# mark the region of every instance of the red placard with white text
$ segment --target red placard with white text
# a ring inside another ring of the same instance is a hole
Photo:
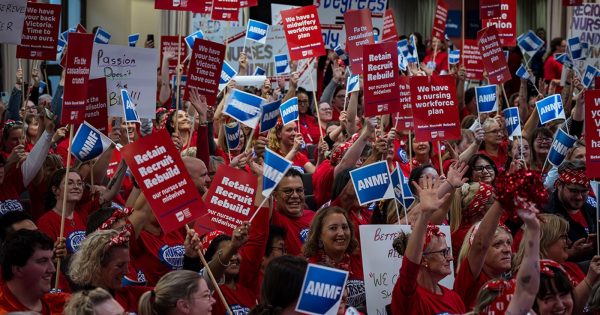
[[[189,11],[196,13],[200,13],[205,14],[210,13],[211,5],[210,1],[200,0],[155,0],[154,9],[166,10]]]
[[[412,107],[411,103],[410,90],[410,84],[408,76],[398,76],[399,96],[399,111],[394,117],[394,125],[397,130],[407,130],[412,129],[413,125]]]
[[[478,32],[478,44],[481,55],[484,68],[487,73],[488,79],[490,84],[501,84],[511,79],[511,75],[507,63],[498,35],[496,28],[493,25]]]
[[[189,100],[189,88],[196,88],[199,94],[205,96],[208,104],[214,104],[218,93],[218,88],[223,62],[225,55],[225,46],[221,44],[206,40],[200,39],[196,39],[194,45],[187,74],[187,78],[184,99]]]
[[[589,179],[600,179],[600,90],[586,90],[584,95],[585,99],[585,131],[586,153],[586,172]]]
[[[421,142],[427,141],[456,140],[461,138],[461,128],[459,119],[458,106],[456,99],[456,82],[454,77],[450,75],[442,75],[440,76],[416,76],[410,77],[410,89],[415,136],[416,141]]]
[[[292,60],[298,60],[308,58],[317,57],[325,54],[325,51],[317,9],[314,5],[311,5],[303,7],[281,11],[281,15],[290,58]]]
[[[389,41],[387,40],[397,41],[398,39],[397,28],[396,30],[395,20],[392,9],[388,9],[385,11],[383,27],[381,38],[381,41]]]
[[[228,235],[238,226],[245,221],[249,221],[257,209],[254,204],[254,200],[257,189],[257,178],[253,174],[222,164],[218,169],[206,195],[207,209],[211,217],[212,224],[215,228],[224,232]]]
[[[166,130],[160,130],[137,140],[123,147],[121,153],[154,213],[165,235],[207,213],[206,207],[179,154]]]
[[[516,0],[501,0],[500,11],[500,17],[492,19],[482,19],[482,28],[490,27],[490,26],[494,25],[497,29],[502,46],[516,46],[516,13],[517,7]]]
[[[85,120],[105,135],[108,134],[108,119],[107,96],[106,76],[94,79],[89,79],[87,89],[87,101],[85,107],[85,112],[84,116]]]
[[[87,97],[88,82],[90,70],[94,36],[93,34],[71,33],[68,37],[68,52],[66,58],[66,65],[64,87],[63,101],[61,115],[61,125],[72,124],[79,124],[83,122]]]
[[[363,46],[364,110],[364,116],[368,117],[398,112],[400,107],[399,99],[398,72],[397,43],[390,41],[381,43],[368,45]]]
[[[563,0],[563,6],[579,6],[583,4],[583,0]]]
[[[497,18],[501,16],[501,1],[499,0],[481,0],[479,1],[480,9],[480,19],[488,19]]]
[[[368,9],[364,9],[360,10],[353,10],[347,11],[344,15],[346,38],[346,50],[349,52],[350,64],[353,74],[362,74],[363,58],[363,46],[375,43],[373,34],[373,27],[371,17],[371,11]]]
[[[28,2],[27,5],[23,30],[21,38],[21,44],[17,46],[16,57],[18,58],[38,60],[47,60],[56,61],[57,47],[60,23],[61,5],[32,2]]]
[[[600,76],[596,76],[595,81],[595,87],[596,89],[600,89]]]
[[[231,21],[238,21],[238,17],[239,13],[240,5],[238,0],[213,0],[213,6],[211,16],[212,20]]]
[[[179,41],[179,36],[161,36],[160,53],[160,59],[162,63],[163,57],[165,52],[170,51],[174,53],[174,58],[169,60],[169,66],[168,64],[169,72],[169,78],[176,74],[177,62],[177,49]],[[187,56],[187,45],[182,35],[179,47],[180,60],[183,64],[183,62]],[[182,73],[186,73],[186,63],[183,67]]]
[[[466,75],[467,79],[472,80],[483,80],[483,64],[480,51],[479,50],[477,40],[471,39],[465,39],[463,47],[461,54],[463,55],[464,65],[466,69]]]
[[[258,0],[240,0],[240,8],[250,7],[257,6],[258,4]]]
[[[438,0],[437,3],[432,29],[432,38],[437,38],[444,42],[445,39],[445,34],[446,24],[448,13],[448,4],[443,0]]]

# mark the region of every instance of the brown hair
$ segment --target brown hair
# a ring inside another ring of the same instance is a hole
[[[320,237],[323,226],[324,219],[330,214],[334,214],[336,213],[344,215],[350,230],[350,242],[346,250],[346,254],[351,254],[358,248],[359,244],[355,237],[355,228],[344,209],[335,206],[333,207],[329,207],[319,210],[313,219],[307,239],[303,246],[302,250],[304,257],[311,257],[317,254],[320,249]]]

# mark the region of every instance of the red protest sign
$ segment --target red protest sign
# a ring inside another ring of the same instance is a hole
[[[16,57],[19,58],[41,60],[56,60],[58,36],[60,24],[61,5],[57,5],[32,2],[28,2],[27,7],[22,35],[21,40],[21,44],[17,46]]]
[[[250,7],[257,6],[258,4],[258,0],[240,0],[240,8]]]
[[[225,52],[225,46],[217,43],[201,39],[196,39],[194,45],[191,59],[187,74],[187,79],[184,99],[189,99],[189,88],[196,88],[200,95],[205,95],[208,104],[214,104],[218,93],[218,88]]]
[[[381,37],[381,41],[386,41],[391,40],[396,41],[398,40],[398,36],[395,23],[395,20],[392,9],[386,9],[384,17],[383,28]]]
[[[161,36],[160,59],[162,62],[165,52],[171,52],[174,56],[174,58],[169,60],[169,77],[176,74],[177,60],[179,37],[177,36]],[[179,47],[180,60],[182,63],[187,56],[187,46],[185,42],[184,37],[181,37],[181,41]],[[184,63],[183,73],[186,73],[186,68]]]
[[[585,122],[586,120],[585,129],[586,155],[586,172],[589,179],[596,179],[600,178],[600,90],[585,90]]]
[[[363,48],[364,102],[364,116],[367,117],[398,112],[400,105],[398,98],[400,92],[398,84],[398,63],[396,43],[391,41],[376,44],[366,45]]]
[[[472,80],[483,80],[483,64],[478,46],[477,41],[472,39],[465,39],[464,42],[463,48],[461,52],[463,55],[464,64],[466,71],[466,75],[467,79]]]
[[[563,0],[563,6],[579,6],[583,4],[583,0]]]
[[[511,79],[511,75],[499,39],[496,27],[492,25],[490,27],[483,29],[478,32],[478,45],[485,71],[487,72],[488,78],[490,84],[501,84]]]
[[[600,76],[596,76],[595,79],[595,87],[596,89],[600,89]]]
[[[99,131],[105,134],[108,134],[108,119],[107,96],[106,77],[95,78],[88,81],[87,92],[87,99],[84,116],[85,120],[93,126]]]
[[[480,6],[480,19],[489,19],[496,18],[501,16],[501,1],[499,0],[480,0],[479,4]]]
[[[153,133],[125,146],[120,152],[133,174],[140,188],[144,194],[152,210],[164,233],[166,234],[192,221],[206,213],[206,207],[203,202],[200,195],[188,173],[180,156],[166,130],[162,130]]]
[[[198,0],[155,0],[154,9],[166,10],[189,11],[196,13],[204,13],[202,14],[210,13],[210,3],[205,3],[208,1]]]
[[[437,3],[434,19],[432,30],[432,38],[437,38],[444,42],[445,34],[446,24],[448,13],[448,4],[443,0],[438,0]]]
[[[61,115],[61,124],[81,124],[84,120],[85,108],[87,97],[88,82],[90,70],[94,36],[93,34],[71,33],[68,38],[68,52],[66,58],[66,64],[63,100]]]
[[[281,15],[288,47],[289,55],[291,60],[297,60],[306,58],[317,57],[325,54],[325,50],[322,37],[320,24],[317,12],[317,8],[313,5],[281,11]]]
[[[398,76],[399,96],[399,112],[395,116],[394,125],[397,130],[406,130],[413,129],[413,124],[412,109],[410,93],[410,84],[408,76]]]
[[[233,21],[238,21],[238,17],[240,5],[238,0],[213,0],[213,6],[211,16],[212,20]]]
[[[363,9],[361,10],[353,10],[347,11],[344,15],[344,19],[346,34],[346,47],[349,53],[350,63],[353,74],[362,74],[363,56],[362,49],[364,45],[374,44],[373,27],[371,17],[371,11],[368,9]]]
[[[461,129],[456,98],[456,90],[454,77],[450,75],[444,75],[440,76],[416,76],[410,77],[410,88],[411,100],[413,105],[412,110],[415,134],[415,140],[421,142],[426,141],[455,140],[461,138]]]
[[[250,173],[224,165],[220,165],[206,195],[208,213],[210,214],[212,223],[215,228],[224,232],[229,235],[235,228],[245,221],[249,221],[255,212],[254,199],[257,186],[257,178]]]
[[[502,46],[516,46],[516,0],[501,0],[500,11],[500,17],[492,19],[488,19],[482,20],[482,28],[490,27],[491,25],[495,26],[498,32],[500,40],[501,40]]]

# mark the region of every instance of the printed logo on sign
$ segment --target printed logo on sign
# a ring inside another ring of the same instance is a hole
[[[158,256],[161,262],[169,267],[173,270],[177,269],[181,269],[183,265],[183,258],[185,250],[183,245],[176,245],[171,247],[167,245],[165,245],[159,249]]]
[[[246,307],[242,306],[238,304],[232,304],[234,305],[230,305],[231,310],[233,313],[233,315],[245,315],[249,313],[250,311],[250,309]]]
[[[68,235],[66,239],[66,243],[67,249],[69,253],[74,253],[78,251],[80,249],[81,243],[85,238],[85,231],[73,231]]]
[[[437,138],[438,134],[438,132],[436,131],[432,131],[431,134],[432,139],[433,138]]]
[[[181,222],[186,219],[192,216],[189,209],[185,209],[181,211],[180,211],[175,214],[178,221],[179,222]]]
[[[306,229],[301,230],[299,235],[302,243],[303,243],[307,240],[310,229],[308,228],[304,228]]]
[[[77,120],[78,116],[78,112],[74,111],[72,111],[70,117],[71,120]]]

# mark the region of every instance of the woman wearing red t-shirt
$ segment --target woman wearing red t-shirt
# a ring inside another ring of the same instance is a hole
[[[533,145],[530,147],[531,153],[531,165],[530,169],[541,172],[551,147],[554,135],[551,130],[545,127],[541,127],[534,129],[529,139],[529,143]]]
[[[421,68],[429,75],[435,74],[437,75],[441,74],[448,73],[448,54],[446,51],[446,44],[439,39],[434,37],[431,42],[431,48],[426,56],[422,62]]]
[[[298,99],[298,107],[299,117],[300,131],[304,137],[304,141],[309,144],[318,144],[320,137],[319,125],[316,117],[311,114],[310,107],[310,100],[306,91],[302,89],[297,91],[296,95]]]
[[[290,122],[284,126],[280,119],[275,128],[273,128],[269,131],[268,138],[268,148],[276,152],[287,159],[293,162],[293,166],[302,169],[303,172],[311,174],[315,172],[315,167],[308,159],[306,155],[300,152],[303,141],[303,138],[301,134],[297,133],[297,127],[295,122]]]
[[[502,124],[499,123],[500,120],[488,118],[484,122],[482,127],[485,133],[483,142],[480,149],[479,153],[487,155],[491,159],[492,159],[496,167],[501,174],[504,170],[504,167],[508,158],[508,141],[505,136],[506,132]]]
[[[182,146],[181,149],[184,150],[190,146],[196,145],[196,140],[197,134],[196,130],[192,130],[192,123],[190,118],[188,114],[182,110],[170,112],[167,118],[167,121],[165,126],[170,135],[177,133],[180,137]]]
[[[454,291],[442,286],[438,283],[452,272],[451,267],[452,258],[451,249],[447,246],[446,237],[436,226],[428,225],[432,215],[450,197],[448,193],[442,198],[438,197],[439,180],[434,181],[430,175],[426,175],[421,185],[415,187],[420,197],[419,212],[411,234],[406,242],[407,235],[401,233],[399,237],[394,240],[394,248],[403,258],[399,276],[392,293],[391,311],[393,315],[406,314],[462,314],[466,312],[465,306],[459,295]]]
[[[556,60],[555,55],[565,53],[567,46],[567,44],[565,40],[559,37],[558,37],[551,40],[550,45],[550,50],[547,54],[544,63],[544,80],[548,83],[551,81],[558,83],[560,82],[562,71],[563,65]]]
[[[4,125],[3,129],[1,147],[0,153],[5,160],[7,160],[13,149],[15,147],[20,144],[23,134],[23,126],[22,122],[18,121],[7,121]]]

